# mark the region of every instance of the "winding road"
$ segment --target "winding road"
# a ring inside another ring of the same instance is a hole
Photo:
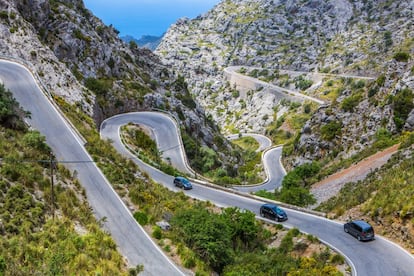
[[[287,174],[281,162],[282,148],[281,146],[273,147],[270,139],[264,135],[252,133],[242,133],[240,134],[236,134],[228,135],[227,139],[233,140],[245,136],[253,137],[259,144],[259,146],[256,152],[263,152],[262,157],[262,161],[263,165],[266,175],[266,180],[262,183],[251,185],[233,185],[232,188],[238,191],[248,193],[256,192],[261,190],[272,191],[280,188],[282,184],[283,177]]]
[[[88,163],[67,163],[69,170],[78,171],[78,178],[87,191],[87,196],[97,218],[106,218],[104,226],[109,231],[116,242],[121,252],[128,260],[131,265],[144,264],[144,275],[184,275],[185,273],[175,266],[157,247],[134,219],[111,186],[92,161]],[[397,245],[379,236],[373,242],[360,242],[343,232],[343,224],[307,213],[285,208],[290,219],[283,224],[287,227],[298,227],[301,231],[314,235],[343,254],[351,265],[354,275],[412,275],[414,270],[414,258],[406,251]],[[6,86],[25,109],[31,112],[32,117],[29,121],[30,125],[41,132],[56,155],[57,159],[65,161],[82,160],[91,160],[78,137],[45,95],[38,87],[31,74],[22,66],[6,61],[0,61],[0,77]],[[151,112],[138,112],[114,116],[104,121],[101,127],[101,136],[106,139],[111,139],[114,146],[120,153],[133,160],[156,181],[173,190],[177,190],[172,183],[172,177],[165,174],[143,163],[134,156],[125,148],[120,139],[119,132],[120,127],[129,122],[141,123],[151,127],[156,135],[158,145],[171,160],[178,158],[184,158],[182,148],[177,129],[171,118],[164,114]],[[258,215],[259,206],[266,200],[258,199],[239,192],[223,189],[216,189],[208,185],[194,183],[194,189],[184,192],[189,196],[203,200],[208,200],[222,207],[234,206],[251,211]],[[173,131],[168,134],[161,135],[162,131]]]
[[[144,265],[143,275],[182,275],[186,274],[174,265],[155,244],[132,216],[130,212],[121,200],[110,184],[97,167],[85,149],[81,139],[76,134],[51,102],[39,88],[31,73],[24,67],[15,63],[0,60],[0,77],[6,88],[10,90],[16,99],[24,109],[31,112],[31,119],[27,119],[30,126],[40,131],[46,138],[47,143],[52,149],[58,161],[65,162],[66,167],[73,172],[76,171],[78,179],[86,191],[88,201],[97,219],[102,219],[105,229],[109,231],[116,243],[122,255],[126,257],[130,266]]]

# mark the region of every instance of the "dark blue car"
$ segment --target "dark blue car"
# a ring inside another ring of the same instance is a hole
[[[183,189],[186,190],[192,189],[192,185],[190,181],[184,177],[178,176],[179,177],[175,177],[173,182],[175,186]]]
[[[281,221],[285,221],[288,219],[287,215],[284,210],[283,210],[278,206],[274,204],[263,204],[260,208],[260,215],[263,217],[274,220]]]

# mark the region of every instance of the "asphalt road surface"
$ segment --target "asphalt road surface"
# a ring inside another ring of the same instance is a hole
[[[129,211],[103,175],[93,162],[87,162],[92,160],[82,145],[81,141],[47,98],[37,86],[32,76],[24,67],[5,61],[0,61],[0,76],[6,88],[10,90],[23,108],[31,113],[31,119],[27,121],[32,127],[40,131],[46,138],[46,142],[52,149],[58,160],[63,162],[78,161],[83,163],[66,163],[65,166],[72,171],[76,171],[80,182],[87,192],[87,197],[97,219],[104,219],[104,228],[109,231],[116,243],[122,255],[126,257],[131,266],[144,264],[144,271],[141,275],[185,275],[162,252],[152,241],[145,232],[136,222]]]
[[[302,231],[316,236],[322,241],[326,243],[344,255],[350,263],[353,271],[353,275],[374,275],[378,276],[399,275],[413,275],[414,269],[414,259],[408,252],[397,245],[379,236],[373,241],[367,242],[360,242],[356,239],[343,231],[343,223],[330,220],[304,212],[301,212],[291,209],[284,208],[289,218],[284,224],[286,227],[297,227]],[[152,124],[152,116],[158,119],[167,117],[163,114],[150,112],[137,112],[120,115],[105,120],[101,128],[101,137],[105,139],[111,139],[115,148],[122,154],[133,160],[156,181],[175,191],[176,189],[172,183],[173,177],[167,175],[143,163],[126,150],[119,138],[118,131],[121,125],[118,122],[139,121],[143,124],[148,120],[148,124]],[[189,196],[203,200],[207,200],[214,203],[219,206],[224,207],[236,206],[242,209],[249,210],[259,215],[259,208],[264,201],[249,197],[244,196],[231,190],[213,188],[209,185],[199,184],[197,182],[193,184],[193,189],[184,192]],[[163,141],[157,141],[162,145]],[[281,164],[277,161],[275,164]]]
[[[183,275],[181,271],[173,265],[155,245],[132,217],[130,213],[104,177],[92,162],[88,163],[67,163],[66,165],[71,171],[76,170],[81,184],[85,187],[89,201],[95,212],[97,218],[106,218],[104,226],[109,231],[119,247],[121,252],[132,265],[143,264],[145,269],[144,275]],[[328,243],[345,255],[351,263],[354,275],[413,275],[414,267],[414,259],[409,253],[398,246],[378,236],[373,242],[360,242],[343,231],[343,224],[305,213],[285,208],[290,219],[283,224],[288,227],[296,227],[305,232],[316,236],[323,241]],[[12,91],[15,97],[25,109],[31,112],[32,116],[29,123],[43,134],[56,155],[57,159],[63,161],[87,161],[91,159],[85,150],[80,140],[37,86],[29,72],[22,67],[5,61],[0,61],[0,76],[6,87]],[[262,201],[239,195],[233,192],[194,183],[192,190],[186,191],[187,195],[204,200],[209,200],[220,206],[236,206],[242,209],[250,210],[257,214]],[[156,181],[174,190],[171,177],[141,162],[129,153],[123,146],[119,138],[119,125],[111,124],[111,119],[105,121],[101,128],[103,137],[112,139],[114,147],[127,157],[132,159]],[[124,116],[140,116],[140,113],[131,113]],[[150,113],[145,115],[151,117]]]

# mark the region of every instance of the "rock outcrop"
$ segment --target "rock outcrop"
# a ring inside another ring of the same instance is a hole
[[[280,111],[282,106],[269,95],[264,96],[264,91],[256,89],[235,92],[223,72],[226,67],[235,65],[267,69],[271,74],[282,69],[309,72],[315,71],[352,76],[363,76],[381,79],[381,86],[374,81],[364,81],[370,93],[364,93],[352,112],[342,110],[341,103],[351,95],[351,89],[344,89],[328,107],[322,108],[307,122],[295,147],[295,152],[289,163],[293,165],[320,158],[329,154],[344,157],[349,156],[372,144],[378,131],[383,128],[392,133],[399,132],[394,121],[394,105],[391,98],[405,88],[414,90],[413,77],[413,41],[409,38],[414,36],[413,13],[414,1],[382,1],[316,0],[308,1],[226,0],[218,4],[214,9],[192,20],[185,18],[179,20],[168,31],[156,51],[171,67],[183,73],[189,82],[191,92],[225,131],[231,130],[264,132],[275,116],[275,110]],[[337,120],[341,125],[341,134],[329,140],[323,139],[319,129],[332,120]],[[394,59],[397,52],[404,52],[410,57],[405,61]],[[405,129],[412,129],[412,112],[405,123]]]
[[[107,26],[87,9],[81,0],[62,0],[58,1],[46,0],[0,0],[0,56],[26,64],[50,93],[63,98],[69,103],[77,105],[94,118],[97,125],[107,117],[124,112],[145,110],[162,109],[173,114],[184,129],[195,139],[199,139],[191,130],[197,128],[202,135],[201,144],[223,152],[223,163],[227,162],[227,152],[232,150],[231,146],[222,136],[220,145],[216,144],[213,138],[221,136],[214,122],[206,119],[205,110],[192,100],[187,89],[186,80],[179,77],[179,73],[163,63],[158,56],[148,49],[139,47],[135,44],[127,44],[118,37],[118,31],[112,26]]]

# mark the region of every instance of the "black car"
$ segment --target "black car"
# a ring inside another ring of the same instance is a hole
[[[183,189],[186,190],[192,189],[192,185],[190,181],[184,177],[178,176],[179,177],[175,177],[173,182],[175,186]]]
[[[357,238],[360,241],[373,240],[375,236],[373,227],[368,223],[366,221],[360,220],[354,220],[344,224],[344,230],[345,232],[350,234]]]
[[[281,221],[285,221],[288,219],[287,215],[284,210],[281,209],[281,208],[274,204],[263,204],[260,208],[260,215],[263,217],[268,218],[274,220]]]

